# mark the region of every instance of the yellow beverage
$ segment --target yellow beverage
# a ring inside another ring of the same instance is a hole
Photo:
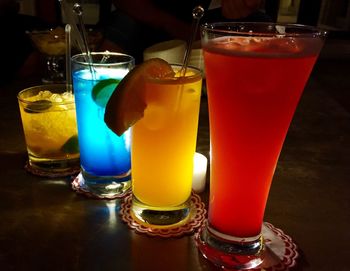
[[[147,106],[142,119],[136,122],[132,129],[132,186],[134,197],[143,204],[159,210],[167,210],[180,205],[187,201],[191,193],[193,168],[193,157],[195,153],[202,81],[200,71],[188,68],[185,77],[180,77],[178,73],[175,78],[159,79],[150,79],[146,82],[145,99]],[[173,66],[174,70],[180,67]]]
[[[78,168],[79,164],[79,155],[74,97],[72,93],[64,92],[65,85],[55,85],[47,86],[43,85],[26,89],[19,93],[18,98],[22,122],[29,158],[29,164],[31,167],[44,172],[62,172],[71,170],[74,167]]]

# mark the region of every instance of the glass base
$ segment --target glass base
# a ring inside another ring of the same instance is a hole
[[[131,172],[129,171],[123,175],[113,176],[95,176],[88,173],[82,169],[82,176],[84,180],[84,184],[87,186],[91,193],[103,197],[113,197],[119,195],[124,194],[131,189]]]
[[[134,219],[142,225],[149,227],[160,227],[164,228],[171,227],[177,227],[182,225],[186,223],[190,216],[190,196],[187,201],[180,205],[176,206],[164,207],[160,207],[150,206],[143,203],[133,196],[131,208],[131,214]]]
[[[249,238],[239,238],[226,235],[214,230],[207,226],[204,226],[196,235],[196,244],[199,250],[204,257],[219,267],[222,268],[237,270],[246,270],[254,268],[260,265],[264,259],[264,243],[261,235]]]
[[[80,162],[79,158],[63,159],[51,159],[34,157],[30,155],[29,156],[28,166],[34,171],[38,173],[41,173],[41,175],[45,175],[49,176],[51,174],[60,174],[60,173],[64,174],[68,172],[77,172],[77,171],[80,167]]]

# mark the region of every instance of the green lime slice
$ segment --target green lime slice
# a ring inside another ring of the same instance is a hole
[[[61,151],[67,154],[71,154],[78,153],[79,151],[78,137],[77,135],[73,135],[67,140],[61,148]]]
[[[116,86],[120,81],[121,80],[113,79],[106,79],[101,81],[100,81],[93,87],[92,94],[92,98],[96,104],[104,108],[105,108],[106,105]]]
[[[31,103],[27,105],[24,109],[25,112],[30,113],[39,113],[47,110],[52,106],[52,102],[48,100],[40,100],[32,102]]]

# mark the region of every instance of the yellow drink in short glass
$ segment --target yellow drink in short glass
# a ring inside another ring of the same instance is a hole
[[[55,85],[41,85],[25,89],[18,94],[19,105],[28,153],[29,159],[29,167],[40,175],[61,174],[63,175],[74,172],[79,168],[79,152],[74,98],[73,94],[65,91],[66,87],[63,83]]]
[[[160,79],[150,79],[146,81],[145,99],[147,106],[143,118],[132,127],[132,169],[133,213],[139,221],[149,224],[160,225],[172,225],[187,219],[189,211],[189,201],[191,193],[193,169],[193,160],[196,144],[202,80],[200,70],[188,68],[185,76],[181,76],[179,71],[181,67],[173,65],[173,69],[178,72],[174,78]],[[148,216],[152,210],[152,219]]]

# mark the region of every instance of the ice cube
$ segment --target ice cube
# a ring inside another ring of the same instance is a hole
[[[264,38],[246,37],[234,36],[236,37],[228,37],[220,39],[217,40],[217,46],[218,44],[220,48],[232,50],[239,51],[256,51],[262,48],[264,44]]]
[[[54,93],[50,98],[51,101],[54,102],[59,103],[63,101],[62,96],[61,98],[60,94]]]
[[[167,118],[168,113],[166,108],[165,107],[161,105],[156,103],[151,103],[153,104],[149,104],[144,112],[143,124],[150,130],[156,130],[160,129],[166,124]]]
[[[302,51],[303,49],[302,44],[296,39],[292,37],[285,37],[281,38],[278,38],[271,40],[270,44],[270,48],[271,48],[275,50],[280,53],[297,53]]]
[[[69,92],[65,92],[61,94],[62,99],[65,101],[72,101],[74,100],[74,96],[73,93]]]
[[[292,53],[299,52],[304,48],[302,48],[302,44],[300,42],[299,43],[297,39],[293,38],[290,38],[286,39],[285,45],[287,49],[288,52],[294,52]]]
[[[282,35],[285,35],[286,33],[285,28],[286,30],[286,27],[282,25],[276,25],[276,27],[275,27],[277,32]]]
[[[51,99],[49,98],[53,95],[52,94],[49,90],[43,90],[45,91],[40,91],[38,94],[38,98],[41,99]]]

